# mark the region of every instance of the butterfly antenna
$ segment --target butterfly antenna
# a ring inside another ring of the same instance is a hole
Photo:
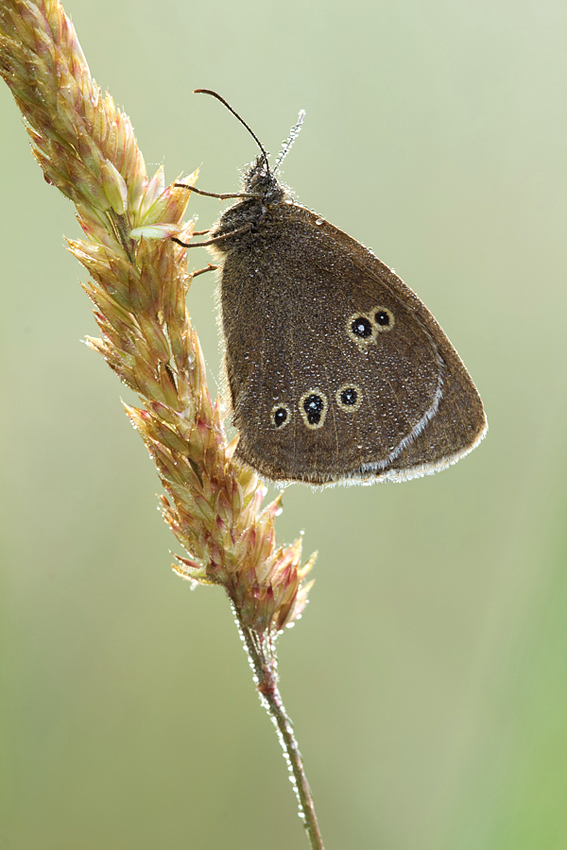
[[[230,105],[225,99],[213,90],[201,89],[196,89],[193,93],[203,93],[212,96],[221,102],[237,119],[247,130],[256,142],[263,156],[268,172],[271,172],[268,159],[268,155],[262,144],[256,135],[249,126],[235,110]]]
[[[282,148],[282,149],[277,158],[273,170],[274,174],[289,152],[297,137],[300,131],[306,114],[305,110],[301,110],[299,113],[298,119],[295,125],[291,130],[289,135]]]

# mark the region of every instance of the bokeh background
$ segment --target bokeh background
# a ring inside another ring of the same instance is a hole
[[[306,552],[320,550],[310,604],[299,624],[279,640],[282,687],[304,754],[327,850],[563,850],[567,845],[567,477],[566,106],[566,6],[557,0],[327,2],[234,0],[205,4],[176,0],[66,0],[93,74],[131,117],[151,172],[162,162],[169,180],[202,164],[200,187],[215,191],[235,191],[240,167],[257,153],[245,131],[217,102],[190,92],[198,86],[218,89],[252,126],[270,151],[276,152],[301,108],[308,110],[304,129],[283,171],[299,200],[371,247],[419,293],[458,348],[483,396],[491,428],[480,449],[441,475],[398,485],[311,490],[296,485],[286,490],[278,538],[289,541],[304,528]],[[0,233],[2,680],[0,846],[8,850],[286,849],[307,847],[274,730],[260,708],[229,608],[220,588],[192,591],[171,572],[169,548],[179,549],[156,511],[158,482],[142,444],[119,404],[129,394],[81,339],[96,329],[79,282],[83,272],[65,250],[62,237],[79,235],[71,204],[44,183],[6,86],[0,87],[2,195]],[[220,373],[212,278],[197,278],[188,303],[206,353],[212,389]],[[204,228],[218,216],[218,201],[193,197],[191,206]]]

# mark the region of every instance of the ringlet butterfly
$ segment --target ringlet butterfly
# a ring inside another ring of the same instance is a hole
[[[225,364],[235,426],[240,434],[235,457],[273,481],[300,481],[315,485],[401,481],[442,470],[474,449],[486,433],[487,424],[480,396],[460,357],[431,313],[397,275],[364,246],[305,207],[295,203],[275,173],[299,131],[304,113],[291,133],[274,167],[270,167],[267,153],[253,131],[222,97],[211,90],[197,89],[220,100],[248,130],[262,151],[244,174],[242,193],[218,195],[176,183],[206,196],[240,199],[222,214],[206,240],[186,247],[207,246],[219,262],[221,323],[225,346]]]

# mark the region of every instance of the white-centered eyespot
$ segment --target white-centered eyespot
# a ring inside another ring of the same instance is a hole
[[[377,306],[370,313],[373,322],[379,332],[384,331],[389,331],[394,327],[395,321],[394,314],[390,309],[382,306]]]
[[[358,385],[351,383],[347,383],[337,390],[335,396],[336,402],[340,409],[351,413],[357,411],[361,404],[363,399],[363,394],[361,389]]]
[[[281,430],[288,424],[291,419],[292,414],[290,409],[286,404],[278,403],[272,408],[270,416],[272,423],[276,429]]]
[[[313,388],[304,393],[299,400],[299,409],[305,425],[311,430],[315,430],[323,426],[325,419],[328,406],[328,402],[324,393],[318,388]]]
[[[357,345],[367,345],[375,340],[377,332],[377,328],[372,319],[370,314],[360,312],[354,314],[347,319],[346,329],[349,336]]]

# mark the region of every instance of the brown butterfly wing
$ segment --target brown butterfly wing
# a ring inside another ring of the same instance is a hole
[[[289,204],[270,209],[260,229],[235,244],[225,258],[221,280],[222,323],[226,345],[226,366],[239,442],[236,456],[273,480],[300,480],[321,484],[340,480],[372,478],[409,478],[439,469],[462,456],[480,440],[487,426],[479,396],[456,352],[430,313],[402,281],[359,243],[302,207]]]

